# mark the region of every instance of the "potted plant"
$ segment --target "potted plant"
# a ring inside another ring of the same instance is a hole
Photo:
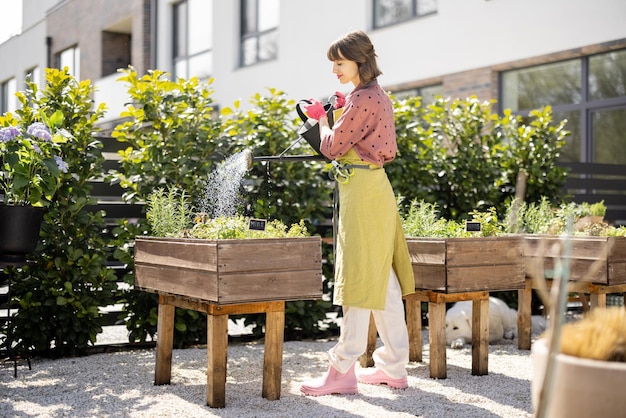
[[[60,146],[70,138],[69,132],[59,128],[63,122],[63,114],[59,111],[48,118],[41,112],[37,121],[27,124],[8,113],[0,117],[0,189],[3,198],[0,207],[0,253],[3,257],[20,256],[33,251],[36,246],[44,209],[49,206],[61,184],[62,175],[69,170],[61,155]]]
[[[590,204],[586,202],[582,202],[581,204],[570,204],[573,208],[576,221],[575,226],[576,230],[581,231],[595,225],[602,224],[606,213],[606,207],[603,201]]]
[[[549,330],[532,345],[533,367],[531,386],[533,406],[538,418],[583,417],[611,417],[622,416],[626,406],[626,399],[623,395],[623,389],[626,383],[626,311],[622,306],[605,309],[595,309],[579,320],[562,324],[563,311],[555,308],[563,306],[565,290],[543,301],[557,314],[552,316]]]

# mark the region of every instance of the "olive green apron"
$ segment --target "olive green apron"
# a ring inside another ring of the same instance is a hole
[[[339,216],[336,240],[334,303],[338,305],[380,310],[385,308],[386,292],[392,266],[399,280],[403,296],[414,292],[415,286],[413,273],[407,246],[394,194],[384,169],[376,165],[364,163],[358,156],[353,149],[337,161],[345,166],[358,165],[364,168],[348,168],[349,175],[338,180],[339,197]]]

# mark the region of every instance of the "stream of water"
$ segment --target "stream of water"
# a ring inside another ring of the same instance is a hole
[[[217,218],[221,216],[227,217],[236,216],[239,205],[243,202],[240,191],[242,181],[248,170],[249,156],[250,155],[243,151],[230,156],[220,163],[218,165],[208,177],[204,195],[201,200],[199,208],[211,218]]]

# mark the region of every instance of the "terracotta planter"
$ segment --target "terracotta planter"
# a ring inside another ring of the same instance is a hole
[[[45,209],[41,207],[23,206],[0,205],[0,257],[5,258],[24,258],[26,254],[33,252],[36,248],[39,239],[40,229]]]
[[[600,224],[604,222],[604,217],[602,216],[595,216],[589,215],[581,218],[576,221],[575,226],[576,230],[581,231],[585,230],[584,229],[596,224]]]
[[[626,237],[578,236],[567,237],[571,241],[570,266],[570,280],[574,281],[587,282],[606,285],[615,285],[626,284]],[[526,268],[529,273],[535,270],[535,263],[544,263],[540,267],[545,273],[545,278],[553,279],[554,260],[563,256],[558,250],[560,246],[554,245],[562,242],[564,238],[552,235],[526,235],[524,239],[524,256]],[[594,262],[600,262],[600,268],[589,274],[590,268]],[[604,250],[607,245],[611,245],[608,253],[603,257]]]
[[[321,237],[226,240],[212,240],[177,238],[142,237],[135,240],[135,287],[142,290],[183,296],[219,304],[232,304],[265,301],[278,301],[322,299],[322,262]]]
[[[626,397],[624,393],[626,386],[626,363],[600,361],[580,358],[558,353],[556,359],[556,366],[551,395],[546,416],[553,418],[579,418],[614,417],[623,416],[626,409]],[[537,409],[548,357],[548,349],[545,339],[539,339],[532,345],[533,374],[531,384],[533,407]]]
[[[524,288],[525,271],[522,256],[522,236],[508,236],[506,237],[446,238],[417,238],[407,237],[407,241],[415,278],[416,289],[433,290],[449,293],[484,291],[515,290]]]

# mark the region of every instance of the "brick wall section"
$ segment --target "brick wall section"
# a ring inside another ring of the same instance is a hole
[[[475,95],[481,101],[494,99],[499,100],[499,76],[500,72],[565,60],[626,48],[626,38],[602,44],[596,44],[574,49],[541,56],[532,57],[525,59],[471,70],[398,85],[384,86],[385,90],[395,91],[409,90],[415,88],[441,84],[443,88],[443,97],[464,98]]]
[[[131,43],[130,61],[140,74],[145,72],[151,60],[150,31],[150,0],[69,0],[50,11],[47,17],[47,36],[52,37],[52,63],[55,63],[54,57],[67,48],[78,46],[81,54],[80,63],[80,74],[82,79],[97,80],[103,76],[103,43],[102,31],[129,32]]]
[[[497,98],[497,84],[494,86],[493,73],[490,68],[481,68],[459,73],[447,75],[443,77],[443,96],[455,98],[467,98],[471,96],[476,96],[479,100],[484,101]]]

